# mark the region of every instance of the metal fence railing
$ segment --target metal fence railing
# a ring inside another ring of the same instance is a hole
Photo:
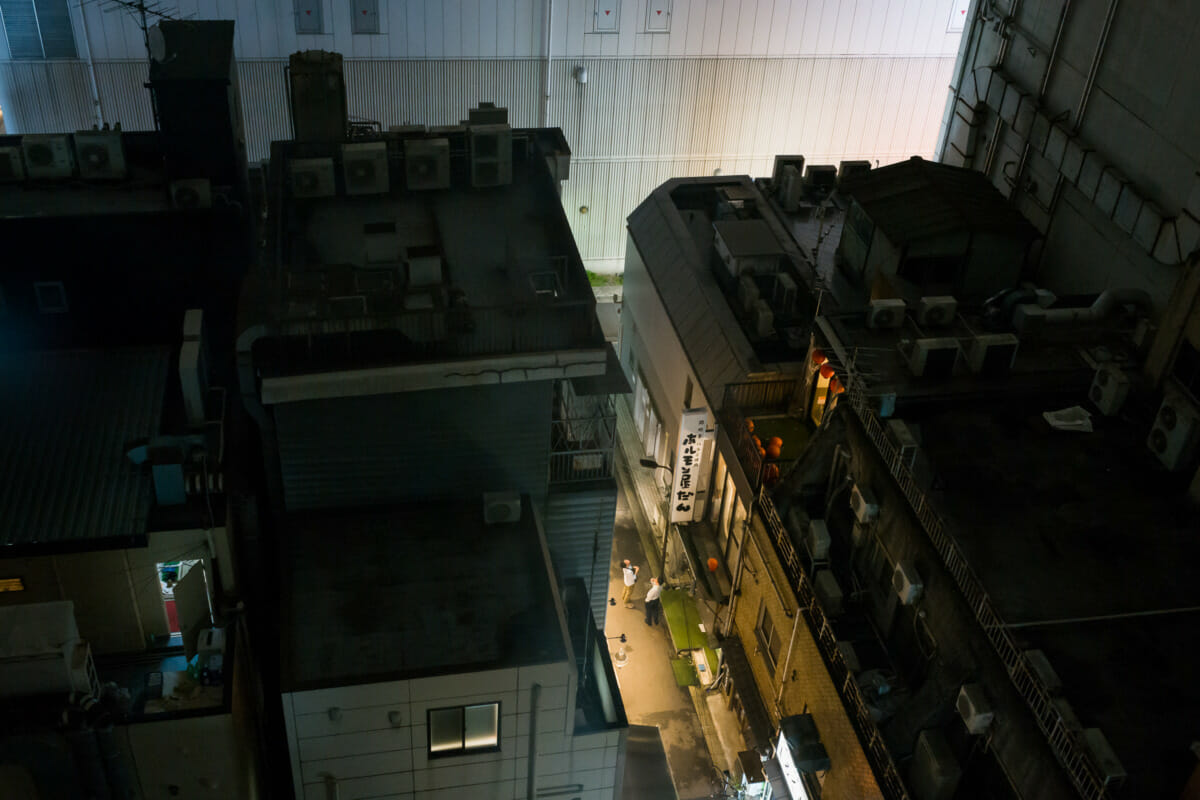
[[[982,584],[957,544],[947,532],[940,516],[933,508],[902,459],[900,452],[887,437],[882,423],[865,396],[861,381],[850,371],[846,396],[860,422],[922,526],[966,602],[1004,665],[1016,689],[1026,702],[1057,758],[1080,794],[1089,800],[1102,800],[1111,796],[1110,788],[1116,788],[1116,783],[1108,781],[1081,741],[1081,732],[1071,727],[1053,702],[1050,691],[1032,670],[1015,638],[998,614]]]
[[[769,494],[761,490],[756,504],[765,527],[797,597],[800,608],[813,634],[835,687],[851,714],[850,718],[882,792],[888,800],[907,800],[909,795],[879,729],[874,720],[850,669],[846,664],[830,622],[819,602],[807,573],[803,568],[794,546]]]

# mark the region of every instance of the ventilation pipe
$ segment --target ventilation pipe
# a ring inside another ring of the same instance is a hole
[[[1035,304],[1025,304],[1017,305],[1012,319],[1014,327],[1019,331],[1025,332],[1044,325],[1058,325],[1066,323],[1091,323],[1100,321],[1108,317],[1118,306],[1135,305],[1148,314],[1153,310],[1152,303],[1148,293],[1138,289],[1126,288],[1104,290],[1090,306],[1069,308],[1053,308],[1047,309]]]
[[[545,0],[545,16],[544,20],[545,32],[545,56],[543,80],[543,93],[539,126],[545,128],[549,123],[549,107],[551,94],[552,40],[553,8],[553,0]]]

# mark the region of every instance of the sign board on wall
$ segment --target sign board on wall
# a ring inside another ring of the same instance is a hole
[[[708,409],[689,409],[682,414],[670,506],[672,523],[689,522],[693,521],[697,500],[697,495],[702,489],[704,455],[706,443],[712,440],[714,431],[707,428]]]

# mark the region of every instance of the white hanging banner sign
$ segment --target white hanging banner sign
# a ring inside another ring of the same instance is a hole
[[[705,443],[713,438],[714,430],[708,430],[706,424],[708,414],[707,409],[688,409],[682,415],[679,441],[673,479],[673,489],[670,500],[670,519],[672,523],[693,521],[697,492],[700,488],[700,474]]]

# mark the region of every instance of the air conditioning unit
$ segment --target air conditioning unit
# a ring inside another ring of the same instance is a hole
[[[902,419],[889,419],[886,424],[886,433],[889,439],[897,448],[901,463],[910,470],[913,465],[918,448],[918,443],[910,428]]]
[[[902,299],[894,298],[872,300],[867,313],[866,322],[867,327],[873,329],[897,328],[902,324],[905,316],[906,305]]]
[[[512,131],[508,125],[495,124],[471,126],[469,130],[469,138],[472,186],[479,188],[498,186],[510,184],[512,180]]]
[[[521,498],[518,492],[485,492],[483,495],[485,524],[490,525],[517,522],[521,517]]]
[[[962,770],[953,753],[943,733],[937,729],[926,729],[918,735],[909,772],[909,785],[914,796],[923,800],[950,800],[955,796],[962,778]]]
[[[27,135],[22,137],[21,143],[27,176],[31,178],[62,178],[71,177],[74,169],[74,155],[70,136],[66,134],[48,134],[44,135]]]
[[[1022,651],[1026,662],[1043,687],[1051,694],[1056,694],[1061,691],[1063,686],[1062,682],[1043,651],[1039,649]]]
[[[293,159],[288,163],[293,196],[301,198],[324,197],[336,195],[334,164],[332,157],[317,158]]]
[[[920,576],[912,562],[908,561],[901,561],[896,564],[892,578],[892,585],[900,600],[903,605],[912,605],[920,599],[923,591],[923,585]]]
[[[346,195],[384,194],[390,190],[387,148],[386,142],[358,142],[343,144],[341,150],[344,182]]]
[[[837,641],[837,648],[848,671],[853,674],[860,672],[862,668],[860,659],[852,643],[847,641]]]
[[[782,317],[789,317],[795,314],[797,299],[797,285],[791,276],[785,273],[776,273],[773,296],[773,306]]]
[[[758,287],[753,278],[750,274],[741,275],[738,281],[738,297],[739,303],[743,311],[748,314],[753,313],[755,307],[760,297],[760,293]]]
[[[175,180],[170,183],[169,188],[172,208],[184,210],[210,208],[212,204],[211,182],[205,178]]]
[[[826,521],[819,519],[814,519],[809,522],[808,531],[805,541],[808,552],[813,560],[828,560],[831,540]]]
[[[757,336],[762,337],[770,336],[774,330],[774,315],[770,307],[765,300],[761,299],[755,302],[754,311],[754,329]]]
[[[118,130],[93,130],[77,132],[74,137],[75,149],[81,176],[86,179],[122,179],[127,174],[123,148],[122,133]]]
[[[841,587],[831,569],[817,569],[813,581],[813,590],[819,601],[823,610],[827,616],[834,617],[839,616],[843,609],[844,597]]]
[[[916,339],[908,360],[909,371],[916,377],[948,377],[953,374],[959,355],[960,349],[958,340],[950,337]]]
[[[777,190],[780,204],[786,212],[791,213],[798,211],[803,194],[804,186],[800,170],[794,165],[788,164],[783,167]]]
[[[0,182],[22,181],[25,177],[25,172],[21,147],[0,147]]]
[[[956,702],[956,709],[971,734],[978,735],[985,733],[993,721],[994,717],[994,712],[987,700],[982,687],[978,684],[964,684],[960,689]]]
[[[1090,752],[1094,762],[1099,768],[1104,777],[1104,785],[1115,784],[1120,785],[1127,777],[1127,772],[1111,747],[1103,732],[1098,728],[1088,728],[1083,730],[1083,741],[1085,746]]]
[[[1170,389],[1166,394],[1157,414],[1147,440],[1147,445],[1168,470],[1176,470],[1187,466],[1193,456],[1200,433],[1200,409],[1180,392]]]
[[[1119,367],[1110,363],[1101,365],[1096,372],[1089,393],[1089,398],[1105,416],[1114,416],[1119,412],[1129,394],[1131,383],[1129,379]]]
[[[957,300],[952,296],[926,296],[919,299],[917,314],[917,320],[919,325],[926,327],[936,327],[948,325],[954,321],[957,309]]]
[[[856,483],[851,489],[850,498],[850,506],[857,521],[865,524],[873,521],[878,518],[879,510],[878,503],[870,490]]]
[[[978,335],[972,339],[967,356],[968,367],[972,373],[987,376],[999,376],[1007,374],[1014,363],[1019,341],[1014,334],[1005,333]]]
[[[416,191],[427,190],[447,189],[451,187],[450,168],[450,151],[449,140],[445,138],[435,139],[408,139],[404,141],[406,185],[408,189]]]

